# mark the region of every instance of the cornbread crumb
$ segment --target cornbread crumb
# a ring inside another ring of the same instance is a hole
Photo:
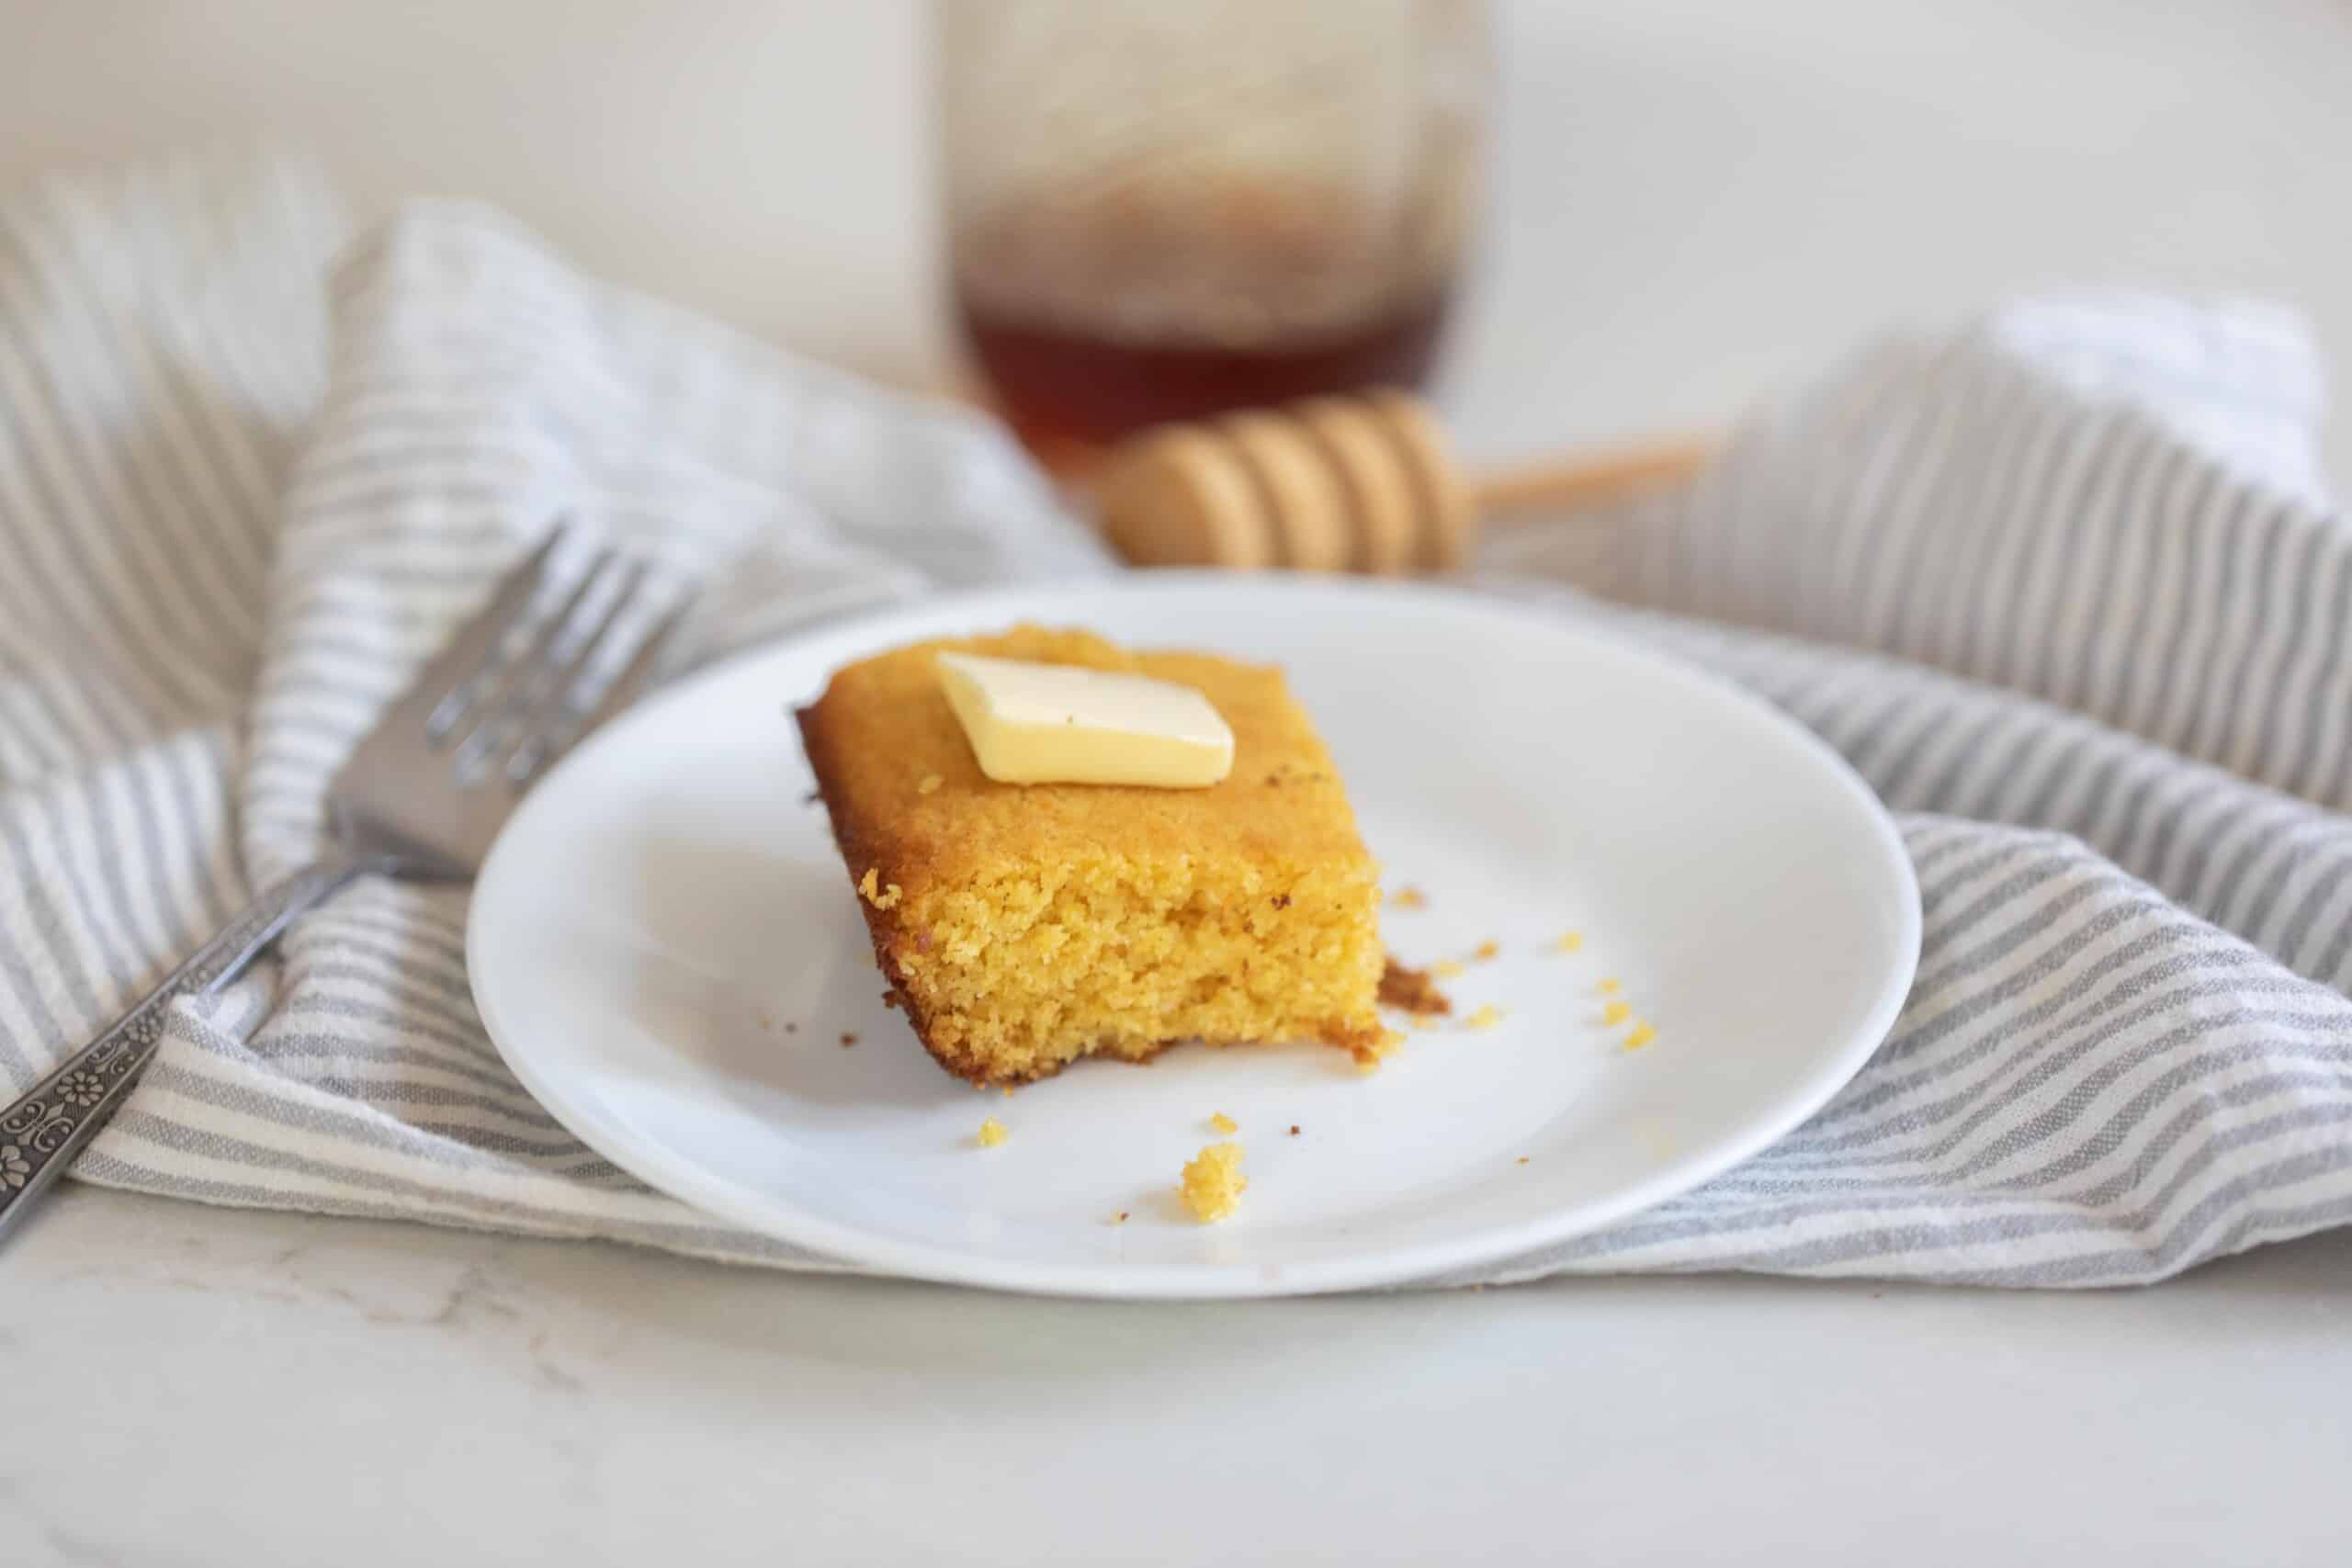
[[[1002,1096],[1008,1099],[1012,1097],[1013,1092],[1012,1086],[1008,1085],[1003,1087],[1002,1091]]]
[[[1555,951],[1563,953],[1573,953],[1581,950],[1584,939],[1581,931],[1568,931],[1557,937],[1553,945]]]
[[[1604,1025],[1612,1026],[1624,1021],[1631,1017],[1631,1009],[1629,1004],[1622,998],[1611,998],[1604,1007],[1602,1021]]]
[[[1457,977],[1465,973],[1464,965],[1457,961],[1450,960],[1442,960],[1431,965],[1430,974],[1439,978],[1451,978]]]
[[[1430,971],[1415,969],[1400,964],[1392,956],[1386,960],[1378,987],[1378,1000],[1382,1005],[1401,1009],[1414,1015],[1443,1014],[1451,1012],[1451,1001],[1433,986]]]
[[[1288,1129],[1288,1135],[1295,1136],[1299,1135],[1301,1130],[1298,1124],[1291,1124]]]
[[[1652,1025],[1645,1021],[1637,1021],[1625,1041],[1625,1050],[1637,1050],[1656,1040],[1656,1032]]]
[[[854,1032],[843,1032],[839,1038],[840,1045],[844,1048],[854,1047],[858,1042],[858,1037]]]
[[[1492,1003],[1482,1005],[1464,1021],[1467,1027],[1476,1030],[1484,1030],[1493,1027],[1501,1021],[1504,1015],[1500,1010]]]
[[[1491,960],[1498,954],[1500,948],[1498,941],[1490,939],[1481,942],[1474,952],[1473,958],[1481,962]]]
[[[992,1117],[983,1121],[978,1132],[978,1143],[984,1147],[993,1147],[1002,1145],[1008,1137],[1007,1129],[997,1120]]]
[[[1380,1062],[1396,1052],[1405,1041],[1405,1034],[1393,1029],[1383,1028],[1371,1045],[1355,1047],[1354,1054],[1360,1070],[1367,1073],[1376,1069]]]
[[[1114,1225],[1117,1225],[1125,1224],[1130,1216],[1128,1211],[1120,1211],[1113,1216],[1109,1223]]]
[[[919,782],[917,785],[918,795],[929,795],[939,788],[944,782],[942,776],[936,773],[927,773]]]
[[[1209,1124],[1217,1134],[1229,1135],[1239,1131],[1238,1123],[1223,1112],[1216,1112],[1209,1120]]]
[[[1516,1159],[1515,1163],[1519,1165],[1525,1165],[1530,1163],[1529,1156],[1520,1156]]]
[[[1399,889],[1390,901],[1396,908],[1407,909],[1419,909],[1428,907],[1427,896],[1418,887],[1409,886]]]
[[[870,866],[858,883],[858,892],[878,910],[887,910],[896,907],[902,895],[900,886],[895,882],[877,891],[878,872]]]
[[[1599,981],[1597,988],[1603,995],[1617,993],[1621,988],[1620,983],[1614,976]]]
[[[1228,1142],[1205,1146],[1182,1168],[1181,1193],[1186,1206],[1199,1223],[1213,1224],[1231,1216],[1248,1182],[1240,1168],[1245,1153],[1240,1145]]]

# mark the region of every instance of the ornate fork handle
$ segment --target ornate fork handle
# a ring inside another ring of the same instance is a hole
[[[168,1009],[181,996],[199,994],[232,981],[274,942],[294,917],[322,901],[367,867],[357,859],[336,855],[287,877],[259,896],[229,925],[101,1034],[0,1112],[0,1235],[64,1168],[121,1104],[157,1047]]]

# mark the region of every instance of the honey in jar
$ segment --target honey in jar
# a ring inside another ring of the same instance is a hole
[[[1284,0],[1283,4],[1156,6],[1050,0],[949,0],[941,14],[943,143],[952,283],[959,323],[1001,409],[1034,451],[1064,465],[1146,424],[1372,385],[1415,386],[1430,371],[1476,202],[1487,85],[1486,8],[1462,0]]]

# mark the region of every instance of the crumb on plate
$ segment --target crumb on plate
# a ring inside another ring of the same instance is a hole
[[[1473,956],[1475,960],[1482,962],[1493,959],[1499,953],[1500,946],[1497,940],[1489,939],[1481,942],[1474,951]]]
[[[1299,1124],[1291,1124],[1287,1130],[1288,1135],[1296,1136],[1300,1134],[1301,1130]]]
[[[1400,1048],[1406,1036],[1399,1031],[1383,1028],[1371,1045],[1355,1047],[1353,1053],[1360,1072],[1366,1073],[1376,1071],[1381,1062]]]
[[[1656,1031],[1648,1021],[1637,1021],[1625,1042],[1625,1050],[1637,1050],[1653,1042],[1656,1037]]]
[[[1620,998],[1612,998],[1604,1006],[1602,1020],[1604,1026],[1612,1026],[1624,1021],[1631,1017],[1632,1011],[1629,1003]]]
[[[1244,1154],[1241,1145],[1228,1142],[1208,1145],[1182,1168],[1181,1190],[1183,1201],[1195,1219],[1204,1224],[1216,1223],[1232,1215],[1248,1183],[1241,1168]]]
[[[1557,937],[1553,944],[1554,951],[1562,953],[1575,953],[1582,949],[1584,939],[1582,933],[1577,931],[1568,931]]]
[[[1605,995],[1616,993],[1622,988],[1620,983],[1614,976],[1600,980],[1597,987],[1598,991]]]
[[[1515,1163],[1519,1165],[1525,1165],[1530,1163],[1529,1156],[1518,1156]]]
[[[1217,1134],[1229,1135],[1239,1131],[1238,1123],[1221,1111],[1213,1114],[1209,1119],[1209,1124]]]
[[[1419,909],[1428,907],[1428,897],[1417,886],[1408,886],[1399,889],[1390,901],[1393,906],[1404,909]]]
[[[1451,1000],[1436,988],[1430,970],[1416,969],[1403,964],[1391,956],[1386,960],[1378,987],[1378,1000],[1383,1005],[1400,1009],[1416,1016],[1447,1013],[1451,1011]]]
[[[1465,1025],[1472,1030],[1483,1030],[1490,1028],[1501,1021],[1504,1016],[1502,1010],[1492,1003],[1483,1004],[1464,1020]]]
[[[858,1037],[854,1032],[843,1032],[839,1038],[839,1042],[842,1047],[848,1048],[856,1045],[858,1042]]]
[[[978,1142],[981,1147],[993,1147],[1002,1145],[1008,1137],[1007,1128],[996,1119],[991,1117],[983,1121],[978,1132]]]

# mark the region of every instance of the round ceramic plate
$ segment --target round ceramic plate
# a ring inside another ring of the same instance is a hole
[[[555,1117],[621,1168],[709,1213],[876,1270],[1007,1289],[1131,1297],[1262,1295],[1378,1285],[1502,1259],[1613,1222],[1689,1189],[1776,1139],[1833,1095],[1881,1043],[1912,978],[1920,926],[1917,886],[1893,825],[1865,787],[1826,747],[1767,706],[1687,668],[1534,612],[1432,587],[1318,578],[1161,575],[932,602],[740,656],[668,690],[582,747],[514,814],[476,884],[467,948],[480,1013],[509,1065]],[[1453,1019],[1419,1030],[1374,1075],[1321,1045],[1174,1049],[1146,1066],[1091,1061],[1004,1098],[946,1076],[882,1001],[884,987],[788,714],[845,661],[922,637],[995,631],[1023,619],[1091,626],[1131,646],[1186,646],[1281,665],[1334,753],[1391,897],[1381,919],[1390,951],[1410,964],[1443,964]],[[1192,1222],[1175,1195],[1179,1172],[1224,1114],[1238,1123],[1250,1185],[1237,1215],[1214,1226]],[[1656,1037],[1631,1050],[1632,1021],[1606,1022],[1607,980]],[[985,1117],[1009,1129],[1001,1147],[978,1146]]]

